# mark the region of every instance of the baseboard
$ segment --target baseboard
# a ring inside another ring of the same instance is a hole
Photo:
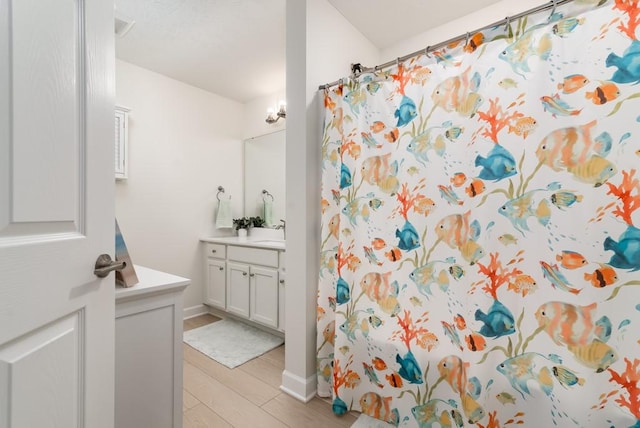
[[[203,304],[199,304],[201,305],[198,305],[186,308],[183,309],[183,318],[184,320],[195,317],[201,315],[209,313],[209,308],[205,305]]]
[[[315,374],[305,379],[294,374],[289,371],[285,370],[282,376],[282,384],[280,387],[281,390],[294,398],[305,403],[309,402],[316,396],[317,388],[317,378]]]

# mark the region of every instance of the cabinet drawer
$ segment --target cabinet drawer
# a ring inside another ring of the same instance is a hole
[[[207,243],[206,246],[206,253],[207,257],[219,258],[224,259],[226,256],[226,246],[223,244]]]
[[[228,248],[228,259],[231,260],[266,266],[278,267],[278,251],[255,248],[235,246],[230,245]]]

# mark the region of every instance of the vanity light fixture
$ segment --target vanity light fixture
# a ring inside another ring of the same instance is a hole
[[[281,118],[286,119],[286,105],[285,101],[280,101],[277,109],[271,108],[267,110],[268,115],[265,121],[269,124],[273,124],[277,122]]]

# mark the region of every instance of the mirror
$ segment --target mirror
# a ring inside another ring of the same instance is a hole
[[[280,224],[280,219],[285,219],[286,206],[285,201],[285,131],[281,130],[276,132],[248,139],[244,143],[244,216],[249,217],[259,216],[265,219],[263,198],[270,201],[272,199],[267,195],[262,193],[264,189],[273,196],[272,211],[272,223],[264,227],[274,227]]]

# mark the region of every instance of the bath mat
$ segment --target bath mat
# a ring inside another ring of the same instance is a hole
[[[224,319],[201,327],[184,332],[183,338],[184,342],[218,362],[230,368],[234,368],[251,360],[279,346],[284,343],[284,339],[244,323],[228,319]]]
[[[387,423],[378,419],[373,418],[365,414],[361,414],[358,418],[351,426],[351,428],[392,428],[396,426]]]

